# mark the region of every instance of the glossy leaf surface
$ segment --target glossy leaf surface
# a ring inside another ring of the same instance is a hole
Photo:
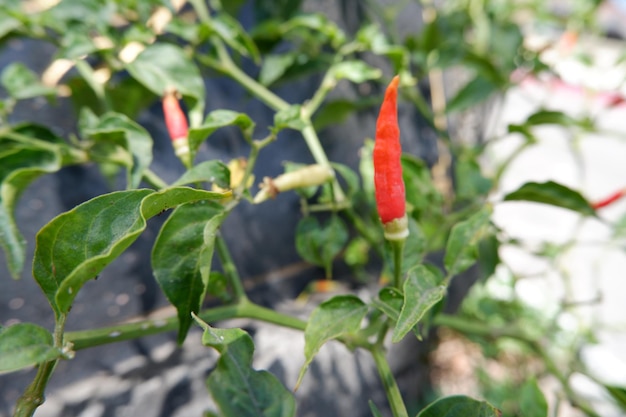
[[[580,193],[558,183],[551,181],[542,183],[530,182],[523,184],[519,189],[508,194],[504,197],[504,201],[526,201],[547,204],[575,211],[587,216],[594,216],[595,212],[589,203]]]
[[[367,306],[358,297],[350,295],[336,296],[320,304],[312,313],[308,321],[305,331],[305,363],[302,368],[299,376],[297,386],[300,383],[309,365],[321,347],[328,341],[343,335],[357,332],[360,328],[361,323],[367,312]]]
[[[204,201],[182,205],[176,208],[163,225],[155,242],[152,252],[152,267],[155,278],[168,299],[177,308],[179,323],[178,343],[182,345],[192,321],[191,313],[198,313],[207,291],[215,242],[216,232],[225,217],[222,206]]]
[[[115,192],[99,196],[80,205],[73,209],[58,216],[41,229],[36,238],[36,248],[33,263],[33,274],[57,315],[67,313],[77,293],[85,282],[96,277],[102,269],[123,252],[145,229],[147,219],[163,211],[184,203],[224,198],[229,193],[216,193],[184,187],[176,187],[157,192],[145,189]]]
[[[397,343],[410,331],[414,328],[429,310],[438,302],[443,298],[446,292],[446,287],[440,284],[436,276],[423,265],[419,265],[409,271],[403,285],[404,301],[392,335],[392,342]]]
[[[466,220],[455,225],[452,229],[447,243],[444,264],[449,276],[453,276],[465,270],[474,264],[478,257],[478,248],[481,241],[487,234],[490,222],[491,210],[490,206],[486,206]]]
[[[440,399],[432,403],[420,412],[416,417],[502,417],[502,413],[490,404],[484,401],[479,401],[467,396],[448,396]]]
[[[141,126],[124,115],[116,113],[107,113],[91,128],[86,129],[85,133],[97,141],[112,144],[116,144],[120,145],[130,153],[131,157],[127,159],[128,173],[127,181],[129,189],[138,187],[144,172],[150,165],[152,161],[152,148],[153,142],[151,137],[147,131]]]
[[[202,341],[204,345],[212,347],[220,353],[220,357],[215,368],[210,374],[207,380],[207,386],[213,398],[224,416],[253,417],[293,417],[296,411],[295,400],[291,392],[286,389],[275,376],[266,371],[258,371],[252,368],[252,361],[254,349],[252,338],[242,329],[217,329],[199,321],[204,330]]]
[[[296,248],[301,257],[307,261],[313,264],[324,267],[329,274],[334,257],[338,254],[348,241],[348,231],[343,221],[337,216],[332,216],[327,223],[321,225],[315,217],[306,217],[299,222],[296,231]]]
[[[45,329],[32,323],[20,323],[7,327],[0,327],[0,373],[13,371],[55,359],[61,357],[61,352],[53,344],[53,338],[51,333]]]
[[[255,123],[245,114],[229,110],[215,110],[207,115],[204,121],[200,126],[190,129],[189,134],[189,145],[193,153],[197,152],[200,145],[214,132],[218,129],[229,126],[237,126],[242,132],[246,140],[250,141],[254,130]]]

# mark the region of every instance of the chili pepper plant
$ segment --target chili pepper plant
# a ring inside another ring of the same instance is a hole
[[[457,116],[500,100],[520,72],[529,76],[552,71],[538,50],[527,47],[515,16],[516,2],[449,2],[441,9],[428,2],[416,2],[420,23],[413,30],[398,32],[396,24],[406,5],[402,2],[384,9],[378,2],[362,1],[359,27],[347,29],[321,13],[307,12],[300,2],[181,1],[153,0],[137,2],[63,0],[52,6],[9,0],[0,4],[0,43],[4,48],[14,39],[34,39],[55,45],[56,51],[43,74],[15,61],[3,67],[0,78],[4,92],[0,107],[0,241],[11,278],[34,279],[47,299],[55,328],[24,322],[0,326],[0,372],[10,372],[36,367],[33,379],[15,405],[14,416],[32,416],[44,401],[47,384],[60,361],[68,361],[88,348],[175,330],[180,344],[193,326],[203,328],[202,343],[220,354],[218,365],[208,377],[207,388],[223,416],[296,416],[295,390],[267,371],[252,368],[253,340],[243,329],[220,327],[220,320],[243,317],[300,330],[306,338],[299,383],[321,347],[331,339],[372,355],[387,397],[387,404],[370,403],[372,415],[435,417],[452,416],[548,416],[546,397],[539,387],[541,379],[553,378],[559,387],[553,405],[565,400],[589,416],[599,415],[570,385],[569,374],[587,372],[575,354],[584,337],[570,346],[565,357],[549,348],[558,323],[514,299],[496,301],[478,290],[456,315],[442,313],[448,291],[458,275],[474,266],[483,289],[501,264],[498,249],[504,243],[515,245],[492,220],[493,207],[506,201],[528,201],[556,206],[589,218],[619,197],[592,204],[579,192],[556,182],[528,183],[504,195],[498,194],[500,178],[517,153],[491,173],[480,165],[493,137],[463,144],[451,126]],[[222,234],[225,220],[241,205],[280,204],[284,193],[300,193],[302,217],[292,239],[303,260],[321,268],[323,281],[337,279],[337,264],[349,267],[352,282],[378,287],[370,300],[349,293],[329,296],[304,320],[252,302]],[[521,366],[510,391],[489,389],[476,397],[458,395],[436,398],[416,409],[412,399],[403,398],[385,355],[389,346],[406,338],[430,339],[439,327],[479,344],[493,358],[512,347],[529,367]],[[128,249],[155,216],[166,216],[153,245],[150,263],[154,278],[178,313],[157,324],[150,319],[100,328],[66,329],[66,320],[81,289]],[[112,185],[111,191],[83,202],[51,219],[28,245],[14,219],[20,196],[35,179],[74,165],[96,164]],[[356,114],[376,121],[376,128],[363,137],[357,165],[329,159],[324,143],[342,138],[323,138],[324,126],[338,125]],[[206,110],[213,97],[205,87],[206,79],[227,79],[241,86],[274,115],[272,125],[262,130],[243,107]],[[48,107],[72,98],[77,133],[60,138],[52,125],[12,118],[13,109],[22,102],[44,97]],[[168,182],[153,169],[153,138],[137,119],[146,109],[159,107],[172,145],[158,151],[176,154],[184,174]],[[422,140],[419,131],[399,128],[398,107],[418,110],[436,137],[438,159],[434,164],[402,151],[401,145]],[[257,162],[282,144],[286,130],[296,131],[311,153],[285,166],[286,170],[264,178],[255,177]],[[547,124],[585,131],[596,129],[591,118],[574,119],[544,108],[508,130],[525,138],[520,152],[536,143],[535,127]],[[233,161],[199,158],[199,150],[219,129],[234,128],[248,147]],[[303,79],[320,81],[314,94],[300,103],[289,103],[273,87]],[[336,88],[347,83],[362,86],[367,96],[355,99],[337,97]],[[243,26],[237,18],[247,6],[258,11],[256,23]],[[460,86],[451,92],[443,89],[445,73],[459,74]],[[559,25],[553,16],[536,6],[536,17]],[[624,391],[614,387],[612,393],[624,407]],[[0,286],[18,285],[4,275]],[[205,308],[207,298],[224,301]],[[429,254],[439,254],[443,262],[433,263]],[[29,250],[34,250],[32,265],[26,265]],[[592,9],[577,12],[586,18]]]

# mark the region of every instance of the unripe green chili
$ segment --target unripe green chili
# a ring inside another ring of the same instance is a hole
[[[260,203],[270,198],[274,198],[279,193],[285,191],[303,187],[318,186],[330,181],[334,178],[334,173],[332,169],[326,166],[316,164],[304,167],[295,171],[288,172],[273,179],[266,176],[260,186],[260,190],[252,201],[256,204]]]
[[[186,166],[191,166],[191,156],[188,139],[188,124],[187,119],[180,106],[175,90],[169,90],[165,92],[162,102],[163,109],[166,126],[169,134],[176,154]]]
[[[397,90],[400,76],[395,76],[387,88],[377,122],[375,143],[373,154],[375,195],[378,212],[385,231],[385,238],[389,240],[403,240],[409,235],[405,204],[405,186],[402,175],[400,135],[397,114]]]

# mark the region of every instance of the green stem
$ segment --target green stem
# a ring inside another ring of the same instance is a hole
[[[168,184],[163,180],[155,173],[151,170],[150,169],[146,169],[143,173],[143,180],[151,186],[157,189],[158,190],[164,189],[168,187]]]
[[[373,357],[384,387],[385,392],[391,407],[392,411],[394,417],[408,417],[408,413],[401,395],[399,388],[387,361],[383,347],[379,344],[373,347],[370,351]]]
[[[579,409],[589,416],[592,417],[600,417],[600,415],[595,412],[579,395],[574,392],[569,383],[567,376],[562,373],[552,358],[538,342],[532,342],[534,343],[529,343],[530,347],[540,356],[548,371],[557,378],[570,402],[573,406]]]
[[[248,187],[248,181],[251,176],[259,154],[262,149],[271,143],[276,140],[276,136],[273,132],[262,140],[256,140],[252,142],[250,152],[244,174],[241,183],[238,187],[237,194],[239,194]]]
[[[333,169],[330,163],[311,122],[308,118],[304,120],[305,126],[301,132],[310,151],[317,164]],[[336,204],[337,203],[341,203],[346,199],[343,191],[336,178],[335,177],[333,184],[333,191]]]
[[[493,177],[494,188],[498,186],[503,175],[507,168],[509,168],[513,161],[524,151],[535,143],[534,141],[527,140],[513,151],[500,165],[497,169]]]
[[[25,144],[38,147],[53,152],[60,152],[63,158],[63,165],[82,163],[89,161],[88,153],[83,150],[70,146],[57,144],[39,139],[16,132],[8,128],[4,129],[0,129],[0,136]]]
[[[44,392],[49,379],[53,372],[57,362],[57,360],[53,360],[39,365],[37,373],[33,381],[18,400],[16,406],[13,417],[31,417],[39,406],[44,403]]]
[[[467,334],[471,334],[493,339],[503,337],[510,338],[525,342],[528,342],[533,340],[521,330],[518,328],[513,326],[501,327],[496,328],[475,320],[471,320],[452,315],[438,314],[434,319],[433,325],[445,327]]]
[[[239,303],[239,308],[238,312],[241,318],[242,317],[254,319],[269,323],[275,324],[280,326],[302,331],[306,329],[307,322],[295,317],[290,316],[265,307],[260,306],[249,301],[246,300]]]
[[[319,87],[311,99],[302,106],[304,113],[309,117],[314,114],[317,109],[319,108],[330,91],[336,86],[337,82],[334,76],[334,72],[330,70],[326,72],[326,73]]]
[[[78,350],[106,344],[119,342],[170,331],[177,330],[179,324],[177,316],[174,315],[163,319],[150,319],[90,330],[67,332],[65,336],[66,340],[73,344],[73,349]],[[306,322],[290,316],[262,307],[245,300],[233,305],[216,307],[202,311],[198,315],[202,320],[208,323],[235,318],[249,318],[303,331],[306,326]]]
[[[216,249],[226,275],[229,279],[233,288],[237,301],[247,301],[247,296],[239,274],[233,261],[225,241],[219,234],[216,239]]]
[[[284,100],[269,90],[269,89],[252,78],[238,67],[232,60],[222,41],[217,38],[212,38],[216,47],[220,64],[220,70],[232,78],[254,95],[270,107],[277,111],[284,110],[289,107],[289,103]]]
[[[393,272],[394,277],[393,286],[401,290],[402,290],[402,273],[403,251],[405,243],[405,239],[401,240],[390,240],[391,247],[392,247],[394,267]]]
[[[14,414],[14,417],[29,417],[33,415],[38,407],[44,403],[45,399],[44,392],[48,382],[56,366],[58,360],[52,360],[39,365],[36,376],[31,384],[27,388],[17,402]],[[61,314],[56,317],[54,333],[53,337],[54,345],[60,352],[64,351],[64,330],[66,318],[66,314]]]

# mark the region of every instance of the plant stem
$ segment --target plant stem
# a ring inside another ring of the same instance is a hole
[[[376,344],[370,351],[373,357],[380,376],[394,417],[408,417],[408,413],[401,395],[399,388],[387,361],[384,350],[381,344]]]
[[[271,143],[276,140],[276,135],[272,133],[264,138],[260,140],[256,140],[252,141],[251,148],[247,163],[243,177],[241,182],[237,190],[237,194],[239,194],[248,187],[248,181],[251,176],[259,154],[262,149]]]
[[[238,310],[239,316],[258,320],[297,330],[304,331],[306,328],[307,322],[295,317],[290,316],[256,304],[246,299],[246,300],[239,303]]]
[[[405,239],[400,240],[390,240],[391,248],[392,246],[394,268],[393,272],[394,276],[393,286],[402,291],[402,271],[403,251],[405,243]]]
[[[53,372],[57,362],[57,360],[53,360],[39,365],[37,373],[33,381],[18,400],[16,406],[13,417],[31,417],[39,406],[44,403],[44,392],[48,381]]]
[[[157,189],[158,190],[164,189],[168,187],[168,184],[163,180],[155,173],[151,170],[150,169],[146,169],[143,173],[143,180],[151,186]]]
[[[462,333],[471,334],[488,338],[496,338],[505,337],[514,339],[525,342],[528,342],[533,340],[519,329],[513,326],[495,328],[477,321],[466,319],[456,316],[444,314],[439,314],[435,316],[433,323],[436,326],[440,326],[449,328],[458,331]]]
[[[179,322],[176,314],[164,319],[149,319],[131,323],[127,323],[91,330],[68,332],[65,335],[66,340],[73,344],[73,349],[78,350],[101,345],[129,340],[160,333],[176,330]],[[303,331],[307,323],[301,320],[266,308],[245,300],[233,305],[216,307],[202,311],[197,315],[205,322],[212,322],[236,318],[250,318]]]
[[[317,164],[333,169],[329,161],[318,137],[309,118],[305,118],[305,126],[301,132],[310,151]],[[333,191],[336,204],[337,203],[341,203],[346,199],[343,191],[336,178],[333,181]]]
[[[238,272],[230,254],[230,252],[222,236],[218,235],[216,239],[216,249],[226,275],[230,281],[237,301],[243,301],[247,300],[247,296],[245,290]]]
[[[57,359],[46,362],[39,365],[36,376],[33,381],[18,400],[15,407],[14,417],[28,417],[32,416],[38,407],[44,403],[45,399],[44,392],[48,382],[55,368],[58,361]],[[64,330],[66,318],[66,314],[59,314],[56,318],[54,333],[53,337],[54,345],[60,352],[64,352]]]

